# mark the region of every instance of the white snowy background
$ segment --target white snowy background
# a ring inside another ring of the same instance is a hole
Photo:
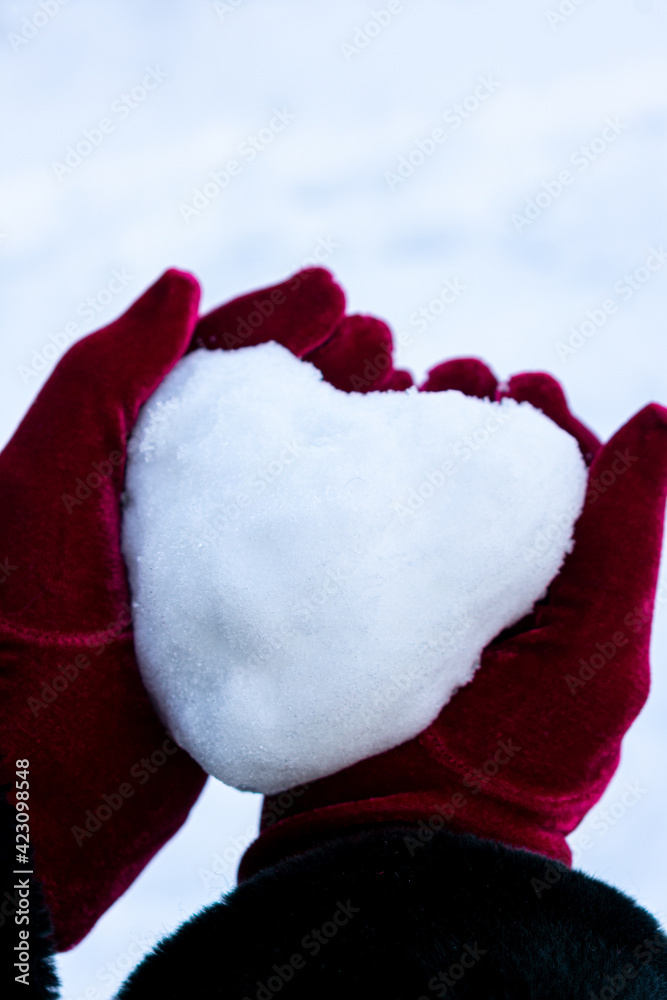
[[[402,0],[383,29],[357,34],[387,2],[291,0],[67,0],[3,2],[0,21],[3,156],[0,168],[0,441],[6,442],[71,337],[81,336],[113,319],[169,265],[193,271],[203,284],[205,308],[288,275],[319,250],[349,294],[349,309],[383,316],[400,336],[397,361],[419,375],[444,358],[471,354],[484,357],[502,378],[530,368],[550,371],[563,382],[574,411],[605,438],[649,400],[667,403],[664,337],[667,305],[667,265],[646,275],[641,269],[652,248],[667,250],[666,2],[650,0]],[[184,828],[75,950],[58,958],[64,997],[101,1000],[114,994],[126,973],[156,939],[233,884],[237,859],[254,832],[260,801],[211,781]],[[667,809],[667,576],[653,638],[654,686],[648,705],[625,742],[622,765],[603,800],[572,838],[576,865],[624,889],[667,922],[667,868],[663,861]],[[448,136],[403,183],[386,178],[437,127]],[[100,143],[67,173],[53,166],[106,117],[112,124]],[[559,348],[610,297],[618,310],[568,354]],[[234,158],[242,169],[195,214],[183,209]],[[277,110],[292,117],[251,162],[239,147],[268,126]],[[473,95],[482,77],[493,91],[457,128],[454,107]],[[450,305],[432,304],[447,281],[466,286]],[[516,220],[542,191],[530,225]],[[150,70],[157,84],[149,91],[135,90]],[[554,181],[564,169],[573,179],[560,193]],[[428,316],[419,326],[410,319],[424,307]]]

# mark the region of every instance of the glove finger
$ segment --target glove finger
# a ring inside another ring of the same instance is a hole
[[[196,327],[190,350],[201,348],[229,350],[275,340],[300,358],[322,344],[330,337],[344,315],[345,295],[328,270],[309,267],[280,284],[241,296],[219,307],[201,319]]]
[[[498,383],[497,378],[484,362],[476,358],[457,358],[439,364],[429,370],[427,379],[420,387],[420,391],[436,391],[459,390],[467,395],[494,400]]]
[[[133,424],[139,408],[153,392],[184,353],[191,339],[196,322],[200,291],[198,281],[191,274],[170,269],[117,320],[73,345],[53,373],[61,400],[55,412],[63,412],[65,390],[70,389],[74,397],[71,401],[73,408],[80,408],[85,394],[92,399],[104,398],[122,407],[128,420]]]
[[[342,319],[329,341],[303,358],[319,368],[324,378],[338,389],[348,392],[356,391],[364,393],[372,391],[407,387],[413,383],[408,372],[396,371],[393,367],[393,342],[391,330],[382,320],[367,316],[353,315]]]
[[[118,544],[119,500],[124,476],[125,446],[139,409],[187,348],[196,319],[199,289],[194,277],[170,270],[119,319],[106,328],[79,341],[64,355],[0,457],[0,498],[4,515],[0,527],[0,551],[23,570],[16,573],[0,604],[15,614],[26,608],[26,618],[43,625],[48,601],[49,615],[76,631],[100,625],[80,618],[85,609],[94,605],[107,621],[125,595],[125,575]]]
[[[562,388],[556,379],[547,373],[537,372],[528,372],[515,375],[511,378],[507,389],[498,393],[498,398],[510,397],[520,402],[527,402],[544,413],[554,422],[574,437],[577,441],[585,461],[589,465],[602,444],[589,428],[572,415]]]
[[[659,567],[665,500],[667,493],[667,409],[657,404],[650,404],[636,414],[599,450],[591,466],[584,509],[575,527],[575,546],[552,585],[550,601],[544,612],[553,623],[572,630],[573,642],[579,641],[578,630],[587,630],[592,619],[598,629],[613,631],[626,612],[639,605],[648,609],[652,607]]]

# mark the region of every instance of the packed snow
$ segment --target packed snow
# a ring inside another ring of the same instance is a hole
[[[122,546],[130,574],[135,616],[135,642],[142,676],[161,717],[177,741],[211,774],[236,788],[272,793],[326,775],[421,733],[457,689],[472,678],[484,646],[505,627],[520,619],[545,592],[571,545],[571,529],[584,501],[586,470],[575,440],[528,403],[481,401],[458,392],[420,393],[416,390],[347,394],[326,383],[317,369],[274,342],[233,351],[196,351],[182,360],[145,405],[129,446]]]

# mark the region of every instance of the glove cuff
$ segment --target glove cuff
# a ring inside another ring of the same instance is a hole
[[[441,787],[437,792],[403,793],[356,801],[342,802],[290,815],[276,821],[276,813],[288,813],[290,806],[283,808],[280,803],[293,800],[294,790],[265,800],[261,833],[245,852],[240,864],[238,878],[241,882],[288,857],[300,854],[335,836],[341,836],[363,826],[391,822],[406,822],[414,825],[415,848],[425,845],[442,829],[459,834],[469,833],[513,847],[531,851],[570,866],[573,859],[564,833],[542,827],[536,814],[520,806],[480,794],[476,795],[452,779],[451,788]]]

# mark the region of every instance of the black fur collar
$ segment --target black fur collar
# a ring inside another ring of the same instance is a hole
[[[433,1000],[441,997],[465,1000],[667,1000],[667,939],[654,918],[618,890],[543,857],[469,836],[440,832],[425,844],[415,836],[416,828],[401,824],[380,824],[328,842],[255,875],[219,902],[202,911],[154,950],[133,974],[119,995],[122,1000],[182,1000],[189,997],[252,1000],[335,998],[339,1000]]]

